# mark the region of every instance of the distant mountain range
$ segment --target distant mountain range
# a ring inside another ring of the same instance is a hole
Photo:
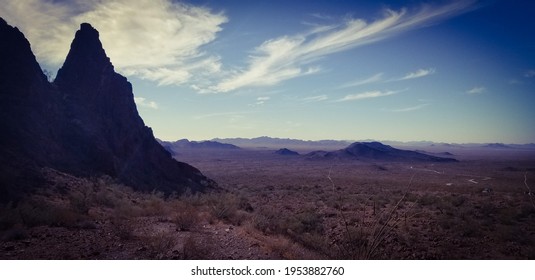
[[[277,149],[285,147],[288,148],[312,148],[317,147],[328,148],[332,148],[334,149],[344,147],[352,142],[341,140],[321,140],[315,141],[284,138],[275,138],[264,136],[260,137],[252,138],[215,138],[211,141],[216,141],[222,143],[226,143],[235,145],[244,148],[273,148]]]
[[[240,147],[230,144],[213,141],[190,141],[187,139],[183,139],[172,142],[166,141],[158,140],[162,146],[173,154],[177,154],[180,150],[197,149],[212,149],[235,150],[239,150]]]
[[[408,161],[431,162],[457,162],[457,159],[434,156],[414,151],[397,149],[379,142],[356,142],[346,147],[346,148],[331,152],[319,151],[314,151],[304,156],[310,159],[346,159],[363,160],[386,161]]]
[[[214,138],[212,141],[231,144],[244,148],[259,148],[278,149],[282,148],[303,149],[309,149],[318,148],[327,150],[344,148],[354,142],[379,142],[386,145],[401,147],[428,147],[453,149],[460,148],[478,148],[501,149],[507,148],[520,149],[535,149],[535,143],[523,144],[484,143],[465,143],[461,144],[426,141],[411,141],[407,142],[397,141],[377,141],[372,139],[360,140],[356,141],[346,140],[305,140],[285,138],[278,138],[263,136],[262,137],[250,138]]]

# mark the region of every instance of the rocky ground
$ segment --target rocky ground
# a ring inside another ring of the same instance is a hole
[[[535,207],[530,189],[535,163],[531,160],[510,160],[493,162],[481,160],[442,164],[375,163],[348,161],[329,162],[282,158],[266,153],[249,152],[203,156],[197,152],[191,155],[181,154],[181,159],[193,164],[219,183],[219,187],[204,194],[188,194],[164,198],[160,193],[138,193],[105,177],[86,179],[77,178],[51,169],[44,170],[47,180],[45,188],[17,204],[3,205],[0,209],[0,259],[531,259],[535,258]]]

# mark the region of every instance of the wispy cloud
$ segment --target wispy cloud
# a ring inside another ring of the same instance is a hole
[[[154,109],[158,109],[158,107],[157,103],[153,101],[149,101],[142,97],[134,97],[134,101],[136,104],[136,105],[148,108]]]
[[[271,99],[271,98],[267,96],[262,96],[264,97],[257,97],[256,102],[254,105],[262,105],[266,103],[264,102],[266,102]]]
[[[340,99],[336,100],[336,102],[352,101],[366,99],[382,97],[392,95],[397,93],[399,92],[393,91],[370,91],[361,93],[354,94],[350,94]]]
[[[198,7],[181,2],[169,0],[120,0],[98,1],[73,0],[69,1],[31,0],[22,1],[14,0],[0,0],[0,15],[11,24],[20,28],[28,38],[39,61],[51,67],[58,68],[65,58],[72,39],[81,22],[89,22],[99,31],[101,39],[108,55],[118,71],[126,75],[133,75],[165,85],[172,84],[180,84],[218,72],[221,67],[219,56],[205,54],[200,48],[214,40],[223,23],[227,22],[227,17],[221,13],[215,13],[204,7]]]
[[[486,88],[481,86],[477,86],[472,88],[471,89],[466,91],[466,93],[471,94],[480,94],[486,91]]]
[[[253,113],[250,111],[235,111],[231,112],[228,112],[214,113],[199,115],[193,117],[193,119],[198,120],[209,118],[219,117],[226,116],[230,116],[234,117],[239,116],[250,114]]]
[[[360,79],[355,81],[344,84],[337,88],[340,88],[338,89],[345,88],[346,88],[358,86],[368,84],[379,82],[382,80],[383,74],[384,73],[378,73],[370,77],[364,79]]]
[[[434,68],[431,68],[427,69],[418,69],[418,70],[414,72],[408,73],[403,77],[397,80],[406,80],[419,78],[434,74],[435,73],[435,69]]]
[[[319,96],[315,96],[303,98],[303,101],[308,102],[316,102],[323,101],[328,99],[328,96],[326,95],[317,95]]]
[[[409,112],[419,110],[423,108],[428,106],[429,105],[427,102],[426,104],[422,104],[410,107],[396,109],[392,109],[388,110],[387,108],[387,111],[394,112],[398,112],[400,113],[405,112]]]
[[[284,36],[266,41],[256,48],[248,60],[245,68],[235,69],[230,75],[209,89],[215,92],[228,92],[244,87],[274,85],[286,80],[316,73],[322,68],[310,65],[327,55],[386,39],[405,31],[425,26],[455,15],[468,11],[472,8],[474,1],[468,0],[466,1],[457,1],[441,6],[435,6],[425,5],[415,12],[404,8],[399,11],[386,10],[383,17],[369,23],[363,19],[350,19],[334,28],[319,29],[315,27],[318,32],[310,32],[301,34]]]

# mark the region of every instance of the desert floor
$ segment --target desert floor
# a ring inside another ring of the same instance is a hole
[[[139,194],[104,177],[84,179],[74,177],[52,170],[43,170],[48,179],[47,187],[21,203],[4,205],[0,211],[1,225],[0,258],[5,259],[535,259],[535,152],[526,150],[481,150],[459,149],[448,150],[461,162],[453,163],[382,162],[350,160],[309,160],[299,156],[276,155],[273,150],[263,149],[230,151],[214,150],[186,150],[174,157],[193,165],[218,183],[219,187],[204,194],[187,194],[165,198],[160,193]]]

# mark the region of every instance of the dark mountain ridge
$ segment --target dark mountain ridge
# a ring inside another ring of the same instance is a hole
[[[167,193],[175,192],[180,193],[186,190],[199,191],[215,183],[188,164],[175,161],[167,151],[156,141],[150,128],[146,126],[138,113],[133,98],[132,86],[126,78],[116,73],[100,42],[98,31],[85,22],[76,33],[65,62],[53,83],[48,82],[33,54],[29,43],[18,29],[10,26],[0,17],[0,130],[3,134],[0,138],[0,193],[8,197],[38,184],[39,169],[43,167],[53,168],[79,176],[90,176],[107,175],[138,190],[147,191],[157,190]]]
[[[312,159],[328,159],[332,158],[345,159],[366,160],[389,161],[416,161],[439,162],[455,162],[458,160],[451,158],[446,158],[429,155],[413,151],[397,149],[379,142],[356,142],[343,149],[331,152],[317,151],[307,154],[306,157]]]
[[[225,143],[221,143],[216,141],[190,141],[187,139],[182,139],[173,142],[169,141],[160,141],[161,144],[167,149],[172,151],[177,152],[181,149],[219,149],[232,150],[236,150],[241,149],[234,145]]]
[[[301,155],[297,152],[286,148],[283,148],[276,151],[275,150],[275,154],[286,156],[296,156]]]
[[[257,148],[261,147],[266,148],[277,148],[281,147],[294,148],[313,147],[317,148],[319,147],[324,148],[322,147],[338,148],[346,146],[351,142],[339,140],[319,140],[315,141],[309,140],[304,140],[284,138],[278,138],[263,136],[260,137],[252,138],[217,138],[211,139],[214,141],[231,144],[244,148],[246,147],[251,148]]]

